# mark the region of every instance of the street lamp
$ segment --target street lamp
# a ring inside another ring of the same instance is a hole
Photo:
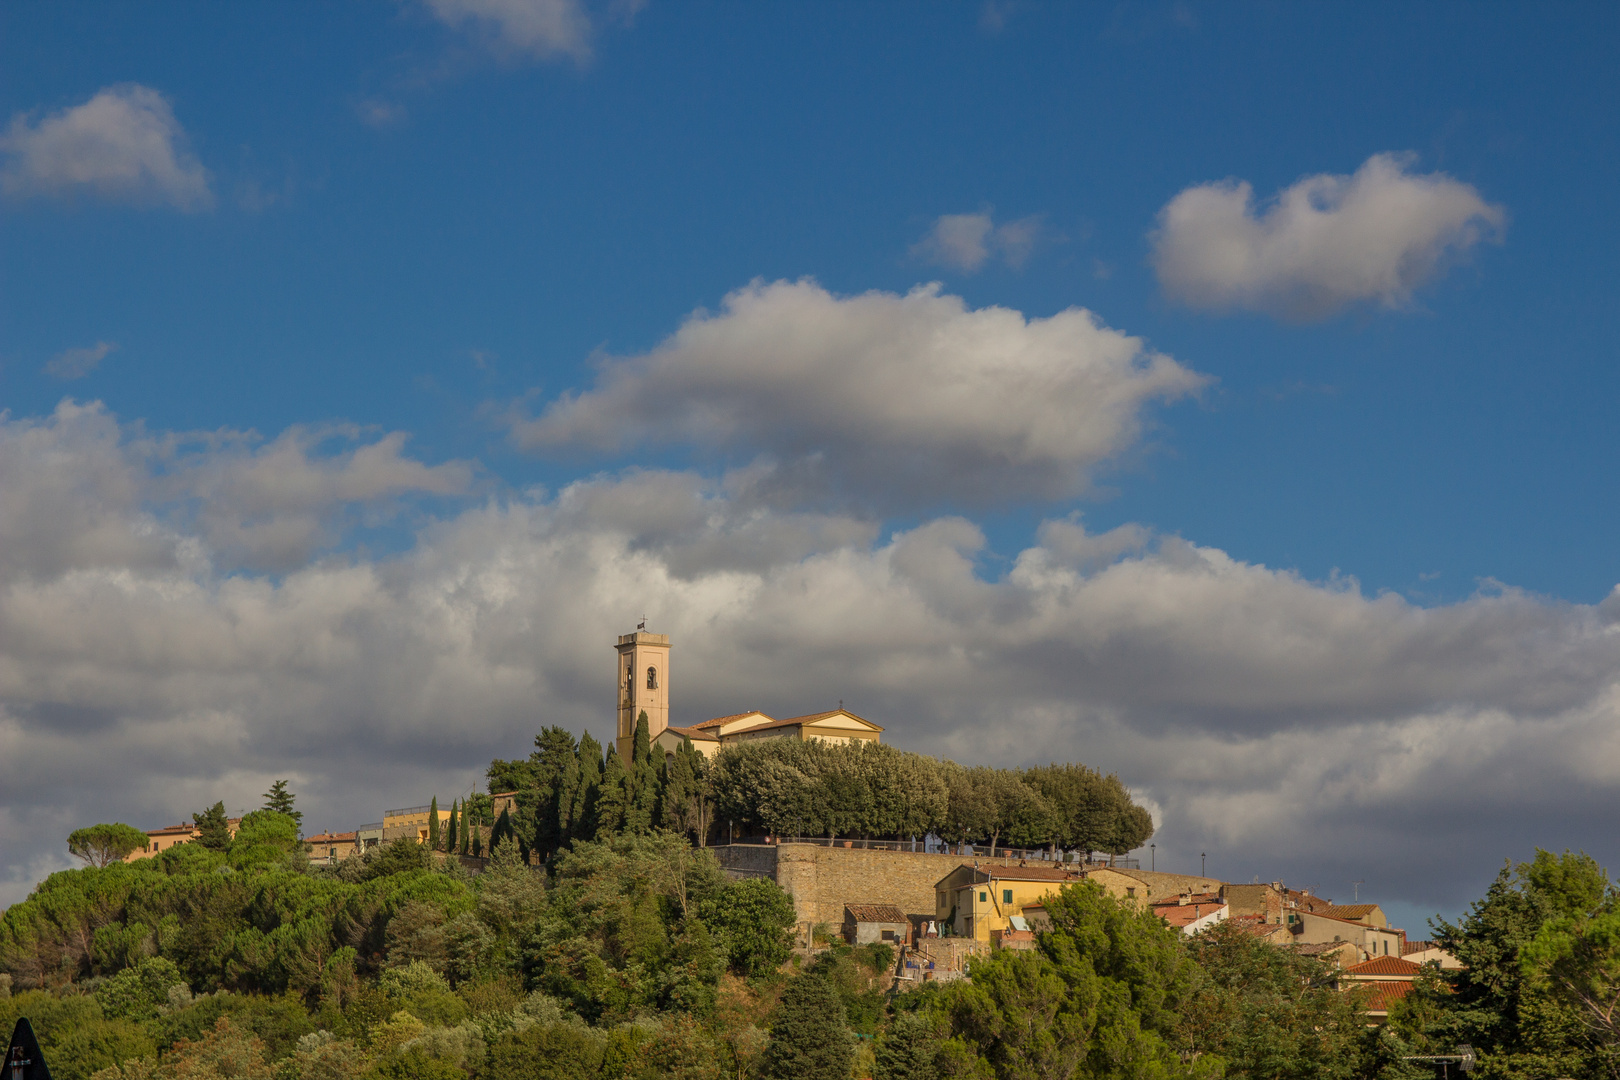
[[[1200,877],[1205,876],[1204,861],[1206,857],[1206,853],[1201,853],[1200,857],[1201,861],[1201,872]]]
[[[1152,843],[1150,846],[1150,869],[1157,871],[1156,870],[1156,843]]]

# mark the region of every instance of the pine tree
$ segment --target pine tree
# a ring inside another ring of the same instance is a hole
[[[436,796],[430,800],[428,832],[428,846],[430,850],[436,851],[440,849],[440,837],[439,817]]]
[[[288,781],[283,779],[274,782],[270,790],[264,794],[265,802],[263,808],[287,815],[296,821],[300,837],[302,833],[302,814],[294,808],[295,797],[288,789]]]
[[[761,1063],[761,1075],[772,1080],[847,1080],[851,1073],[854,1051],[854,1040],[848,1028],[845,1006],[831,981],[819,975],[803,975],[791,980],[784,991]]]
[[[228,821],[223,803],[219,801],[206,811],[192,814],[194,823],[199,832],[198,842],[204,847],[213,850],[223,851],[229,848],[231,841]]]
[[[447,826],[445,842],[445,850],[454,855],[458,849],[458,816],[459,804],[458,800],[453,799]]]

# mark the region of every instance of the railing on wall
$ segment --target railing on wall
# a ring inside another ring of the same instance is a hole
[[[739,846],[772,846],[784,844],[801,844],[837,848],[952,855],[968,858],[1003,858],[1089,866],[1111,866],[1121,869],[1140,869],[1140,859],[1128,857],[1114,857],[1111,864],[1107,855],[1074,851],[1052,851],[1046,848],[1032,849],[1015,848],[998,845],[945,844],[936,840],[904,840],[832,839],[821,837],[766,836],[762,837],[737,838],[733,843]]]

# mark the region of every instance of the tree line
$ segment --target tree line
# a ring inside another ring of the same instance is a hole
[[[591,840],[605,831],[643,833],[662,827],[687,835],[701,848],[731,829],[741,834],[906,840],[934,835],[950,843],[1123,854],[1142,846],[1154,832],[1150,814],[1134,802],[1118,777],[1077,764],[1053,764],[1023,769],[970,767],[876,743],[764,739],[723,746],[711,761],[686,741],[672,756],[652,752],[644,712],[638,721],[630,765],[586,733],[577,740],[560,726],[542,730],[528,759],[492,761],[487,773],[490,792],[515,792],[516,815],[492,826],[544,860],[577,839]]]

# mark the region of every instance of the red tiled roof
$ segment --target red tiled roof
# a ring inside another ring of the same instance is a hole
[[[905,913],[897,906],[890,904],[846,904],[846,910],[855,922],[907,924],[908,919]]]
[[[1172,927],[1185,927],[1198,920],[1211,914],[1225,906],[1224,902],[1217,901],[1213,903],[1207,902],[1182,905],[1157,905],[1152,909]]]
[[[348,842],[353,842],[357,836],[357,832],[352,831],[336,834],[324,833],[306,838],[307,842],[317,844],[330,844]]]
[[[1423,968],[1419,964],[1393,956],[1381,956],[1353,965],[1345,969],[1346,973],[1352,975],[1385,975],[1390,976],[1401,975],[1414,976],[1421,972]]]
[[[1217,893],[1188,894],[1187,904],[1225,904]],[[1183,906],[1179,897],[1157,901],[1153,904],[1153,908]]]
[[[1437,949],[1441,947],[1435,942],[1428,940],[1409,940],[1403,943],[1402,952],[1402,956],[1412,953],[1426,951],[1430,949]]]
[[[1379,908],[1377,904],[1353,904],[1351,905],[1333,905],[1317,911],[1315,913],[1357,922]]]
[[[145,831],[148,836],[153,836],[173,834],[177,833],[188,835],[197,830],[195,824],[181,824],[179,825],[169,826]]]
[[[1411,992],[1413,984],[1405,981],[1392,981],[1390,982],[1363,984],[1370,987],[1371,993],[1367,1000],[1367,1010],[1371,1013],[1387,1013],[1393,1003],[1402,999]]]

